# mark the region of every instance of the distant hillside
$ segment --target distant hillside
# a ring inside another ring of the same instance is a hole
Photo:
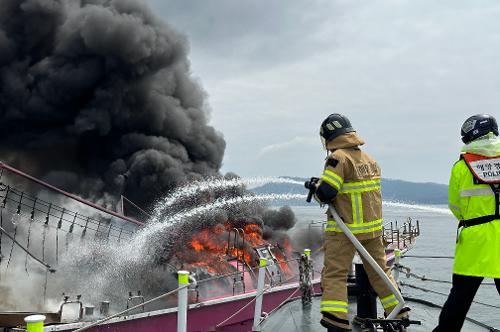
[[[400,180],[386,179],[382,179],[382,195],[384,200],[398,201],[421,204],[447,204],[447,200],[448,186],[442,184],[430,183],[417,183]],[[254,193],[261,194],[277,193],[280,194],[307,194],[307,190],[301,185],[282,183],[278,184],[274,183],[270,183],[251,189]],[[291,201],[276,202],[274,204],[303,205],[308,203],[297,200]],[[288,178],[302,182],[306,181],[306,178],[284,177],[282,178]]]

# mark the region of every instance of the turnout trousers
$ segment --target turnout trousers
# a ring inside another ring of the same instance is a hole
[[[322,274],[322,283],[323,293],[320,307],[323,314],[323,319],[333,325],[346,329],[350,329],[351,327],[348,316],[347,275],[352,263],[356,249],[346,236],[342,233],[332,232],[326,232],[324,267]],[[368,277],[372,286],[378,295],[386,313],[390,313],[399,302],[386,285],[369,264],[361,257]],[[375,238],[360,240],[361,243],[371,255],[397,288],[396,284],[387,265],[385,251],[381,235]]]
[[[476,293],[484,278],[482,277],[468,276],[453,274],[453,284],[449,296],[442,309],[439,319],[439,324],[432,332],[457,332],[461,330],[467,313],[475,296]],[[494,279],[497,290],[500,296],[500,279]]]

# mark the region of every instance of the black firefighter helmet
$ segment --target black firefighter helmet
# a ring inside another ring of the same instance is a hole
[[[496,120],[493,116],[485,114],[478,114],[468,118],[461,127],[461,131],[462,141],[466,144],[472,141],[489,133],[489,132],[493,132],[497,136],[499,135],[498,126]]]
[[[334,139],[340,135],[350,132],[355,132],[355,131],[351,124],[349,120],[346,116],[336,113],[335,113],[328,116],[322,123],[320,129],[320,135],[324,145],[326,148],[326,143]]]

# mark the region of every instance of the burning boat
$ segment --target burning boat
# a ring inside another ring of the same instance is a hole
[[[38,278],[32,298],[22,301],[32,306],[20,312],[4,312],[0,314],[0,326],[12,329],[23,324],[23,318],[31,312],[43,313],[46,317],[46,331],[88,330],[93,331],[173,331],[177,328],[179,311],[177,285],[164,283],[154,289],[126,290],[119,288],[112,289],[123,294],[113,294],[103,291],[89,297],[75,294],[75,290],[82,290],[82,283],[64,269],[81,265],[86,287],[102,290],[114,284],[108,280],[101,280],[94,276],[130,279],[147,279],[148,283],[176,279],[178,271],[189,271],[186,293],[189,304],[187,331],[239,331],[253,329],[256,303],[261,298],[261,312],[271,313],[293,298],[302,298],[306,303],[315,294],[320,294],[321,245],[317,245],[314,251],[299,252],[292,247],[291,240],[285,233],[266,239],[265,227],[259,219],[243,220],[236,218],[226,218],[220,222],[191,226],[189,233],[182,227],[161,228],[162,222],[149,224],[107,209],[61,190],[6,164],[2,164],[1,192],[1,249],[4,280],[9,273],[18,274],[20,266],[25,277]],[[401,225],[391,224],[385,231],[388,262],[394,263],[397,252],[404,252],[413,246],[419,233],[419,223],[409,220]],[[49,302],[54,302],[54,294],[66,293],[54,311],[40,310],[50,307]],[[354,294],[359,290],[353,268],[349,291]],[[130,258],[135,255],[134,251],[140,252],[141,262],[135,267]],[[310,222],[309,230],[322,229],[322,223]],[[259,278],[265,281],[266,290],[258,290]],[[111,259],[122,262],[114,264],[105,260],[111,251]],[[155,228],[155,232],[140,233],[149,228]],[[142,249],[136,240],[137,236],[141,238]],[[99,322],[104,316],[110,318],[105,322]],[[158,238],[158,233],[169,236]]]

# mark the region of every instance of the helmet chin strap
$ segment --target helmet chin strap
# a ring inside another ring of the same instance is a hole
[[[328,152],[326,141],[324,137],[320,135],[321,142],[324,150]]]

